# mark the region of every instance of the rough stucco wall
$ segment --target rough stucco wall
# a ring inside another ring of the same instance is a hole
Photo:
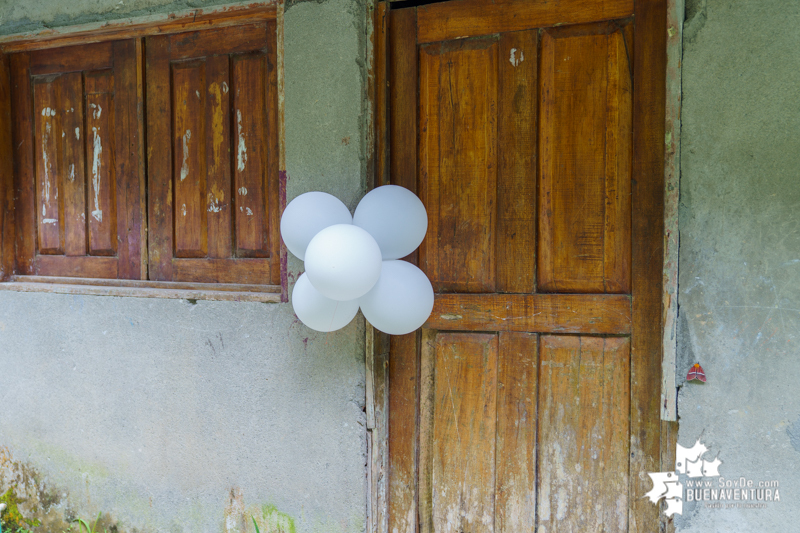
[[[336,334],[317,334],[295,319],[290,305],[76,296],[0,292],[0,485],[7,484],[9,473],[20,474],[37,500],[52,498],[51,515],[91,518],[102,512],[104,525],[118,524],[120,532],[141,531],[193,532],[252,531],[249,515],[261,516],[266,505],[272,526],[293,521],[296,532],[363,532],[365,521],[364,325],[361,317]],[[309,190],[331,191],[353,208],[364,191],[362,96],[366,7],[358,0],[333,0],[292,5],[285,13],[285,96],[287,199]],[[40,0],[17,6],[15,2],[2,4],[0,33],[10,33],[9,14],[51,22],[64,4],[56,0]],[[114,1],[72,1],[69,12],[75,17],[109,16]],[[168,11],[178,2],[124,2],[132,6],[153,6],[149,12]],[[296,273],[303,265],[290,260],[290,271]]]
[[[720,0],[695,0],[687,3],[683,65],[683,120],[681,153],[679,378],[683,378],[692,362],[701,362],[708,378],[707,384],[684,383],[679,394],[680,444],[689,447],[700,437],[710,449],[705,458],[720,457],[722,477],[778,481],[781,501],[768,504],[766,509],[708,509],[704,503],[684,503],[683,515],[675,520],[680,532],[783,532],[795,529],[800,521],[800,335],[800,158],[798,90],[800,79],[800,3],[777,0],[732,3]]]
[[[179,12],[187,10],[236,3],[231,0],[69,0],[68,4],[51,0],[0,0],[0,35],[39,31],[39,30],[133,17],[138,17],[167,12]]]

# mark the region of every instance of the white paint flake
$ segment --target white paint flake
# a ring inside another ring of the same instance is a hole
[[[65,133],[62,129],[62,138],[66,137],[65,136]]]
[[[244,209],[246,210],[245,211],[248,216],[253,216],[253,211],[248,207]]]
[[[41,115],[44,117],[48,117],[49,116],[51,117],[56,115],[56,111],[53,109],[49,107],[45,107],[42,111]]]
[[[208,212],[215,213],[219,213],[222,208],[220,207],[218,199],[211,193],[209,193],[208,198]]]
[[[69,165],[71,166],[70,167],[68,177],[69,181],[74,182],[75,178],[75,174],[74,163]]]
[[[80,140],[80,128],[76,126],[75,131],[76,140]]]
[[[50,190],[51,186],[50,179],[52,169],[47,150],[49,141],[49,137],[51,130],[51,126],[49,122],[45,122],[45,130],[42,139],[42,154],[44,178],[43,183],[44,187],[42,192],[43,196],[42,217],[46,218],[46,210],[50,203]],[[49,108],[44,109],[42,115],[45,116],[49,116]]]
[[[93,145],[92,182],[94,194],[94,209],[91,214],[98,222],[102,222],[102,217],[103,213],[99,206],[99,195],[102,147],[102,141],[97,127],[92,127],[93,137]]]
[[[222,87],[223,93],[227,94],[229,90],[227,83],[224,80],[222,83]]]
[[[510,52],[510,63],[516,68],[520,63],[524,61],[524,53],[521,49],[519,52],[519,57],[516,57],[517,48],[512,48]]]
[[[44,225],[45,224],[55,224],[57,223],[57,219],[45,218],[43,220]]]
[[[199,90],[196,90],[196,95],[199,100],[201,96],[200,95]]]
[[[184,216],[185,217],[187,213],[186,205],[184,204],[182,204],[181,211],[182,216]]]
[[[101,115],[102,111],[102,107],[100,105],[92,103],[90,106],[94,111],[92,113],[92,117],[95,119],[99,119]]]
[[[246,188],[245,187],[241,187],[238,189],[238,193],[243,196],[246,196],[248,192]]]
[[[247,160],[247,151],[241,122],[242,118],[241,111],[237,109],[238,140],[237,167],[240,172],[244,171]]]
[[[191,131],[187,129],[183,137],[183,160],[181,168],[180,180],[184,181],[188,175],[189,167],[188,169],[189,151],[189,141],[191,138]]]

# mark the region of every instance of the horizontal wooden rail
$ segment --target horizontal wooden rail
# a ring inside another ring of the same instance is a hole
[[[629,295],[601,294],[437,294],[432,313],[424,327],[441,330],[513,331],[546,333],[609,334],[628,335],[631,331],[631,299]]]
[[[45,292],[49,293],[156,298],[195,299],[225,301],[242,301],[272,303],[280,303],[281,287],[272,285],[164,282],[142,280],[129,280],[82,278],[69,278],[42,276],[14,276],[10,282],[0,283],[0,290],[23,292]]]
[[[471,37],[536,28],[585,23],[626,18],[634,14],[634,0],[495,0],[490,3],[480,0],[453,0],[420,6],[417,11],[418,23],[418,44],[462,38],[467,36]]]

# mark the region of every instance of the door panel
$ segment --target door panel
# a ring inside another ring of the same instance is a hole
[[[630,43],[630,32],[615,25],[604,24],[549,30],[543,32],[541,70],[540,204],[539,289],[548,292],[628,292],[630,284],[630,229],[631,83],[626,41]]]
[[[634,182],[633,124],[650,105],[634,92],[634,3],[628,0],[593,3],[565,0],[554,6],[514,0],[456,0],[390,12],[388,52],[389,181],[417,192],[428,210],[428,233],[419,250],[418,262],[437,292],[433,314],[419,332],[391,340],[389,368],[389,429],[388,530],[394,532],[468,532],[649,531],[657,528],[656,510],[639,507],[641,464],[656,464],[658,435],[644,429],[643,415],[659,413],[645,393],[646,386],[657,399],[657,346],[642,332],[658,328],[656,308],[639,299],[651,322],[633,315],[635,295],[659,291],[660,275],[653,269],[632,290],[635,268],[660,250],[658,243],[641,242],[634,248],[633,222],[643,220],[642,190]],[[660,177],[642,178],[648,195],[655,195]]]
[[[628,504],[627,500],[629,433],[629,370],[630,344],[628,339],[616,337],[562,336],[544,335],[541,339],[539,387],[539,450],[540,476],[538,482],[538,501],[539,533],[564,531],[597,532],[625,531],[627,527]]]

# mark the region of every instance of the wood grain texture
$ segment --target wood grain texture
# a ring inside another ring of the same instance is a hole
[[[174,34],[169,36],[170,44],[170,56],[172,60],[204,57],[222,53],[231,54],[255,51],[264,49],[267,39],[267,22],[259,22],[258,23],[238,26],[234,29],[228,28],[220,28],[201,31]]]
[[[29,110],[33,109],[32,94],[29,70],[29,53],[11,54],[10,61],[12,88],[12,103],[11,108],[12,122],[16,125],[13,129],[14,173],[16,245],[16,263],[15,272],[21,274],[33,274],[36,242],[35,189],[34,122]]]
[[[498,292],[531,293],[535,291],[536,253],[536,180],[538,61],[538,31],[526,31],[501,35],[499,46],[498,144],[496,266],[497,270],[496,288]]]
[[[85,44],[74,46],[67,46],[54,49],[31,52],[30,57],[30,72],[32,76],[73,72],[110,69],[114,65],[112,43],[106,41],[105,43]]]
[[[389,172],[392,184],[399,185],[407,188],[413,192],[417,191],[417,51],[415,39],[416,35],[416,24],[414,10],[404,10],[390,11],[388,64],[390,85],[389,104],[390,113],[389,122]]]
[[[428,236],[420,250],[421,266],[431,280],[435,291],[478,292],[494,292],[496,272],[495,248],[497,168],[497,105],[498,77],[497,56],[499,47],[496,39],[464,41],[420,48],[420,191],[427,209],[429,221]]]
[[[389,140],[389,108],[388,104],[389,92],[388,52],[389,46],[389,1],[378,2],[375,13],[374,32],[374,111],[375,115],[374,122],[375,138],[374,169],[373,187],[389,184],[389,170],[390,156],[388,144]]]
[[[634,0],[559,0],[551,2],[532,2],[528,0],[496,0],[492,2],[477,0],[454,0],[454,1],[430,4],[418,8],[419,43],[426,43],[560,25],[565,25],[624,18],[630,16],[634,11]]]
[[[144,159],[143,74],[142,40],[126,40],[113,42],[115,91],[114,106],[115,127],[114,132],[115,151],[114,164],[117,199],[118,277],[125,279],[143,279],[147,278],[146,223],[146,209]]]
[[[281,251],[280,224],[280,217],[282,213],[279,178],[280,172],[280,137],[278,129],[279,119],[278,69],[277,48],[277,41],[269,38],[264,59],[266,72],[264,81],[265,101],[265,125],[266,133],[264,137],[265,175],[265,189],[267,197],[265,220],[268,230],[268,242],[267,249],[270,259],[270,283],[279,284],[281,277],[280,255]],[[267,34],[273,36],[277,35],[277,21],[269,21],[267,25]]]
[[[270,279],[270,265],[268,261],[257,259],[200,259],[173,259],[174,281],[188,281],[206,283],[230,283],[263,284]]]
[[[625,295],[558,295],[544,294],[522,295],[492,294],[479,295],[471,294],[437,294],[431,315],[424,326],[445,330],[512,331],[523,331],[561,333],[628,334],[631,330],[631,298]]]
[[[627,531],[629,426],[630,388],[630,344],[627,338],[611,338],[560,336],[542,336],[540,356],[539,411],[539,460],[541,476],[538,482],[538,532],[574,531],[606,533]]]
[[[34,141],[36,157],[35,174],[35,192],[36,196],[35,213],[37,232],[37,250],[39,254],[58,255],[63,254],[63,193],[60,198],[61,180],[59,164],[60,123],[58,99],[60,80],[44,81],[33,84],[33,105]]]
[[[148,250],[149,280],[171,281],[173,277],[172,267],[173,239],[172,170],[173,166],[171,143],[163,140],[172,138],[169,121],[163,117],[171,117],[169,50],[169,38],[160,36],[147,38],[145,45],[146,60],[147,126],[147,178]]]
[[[499,351],[497,397],[496,472],[496,492],[494,530],[498,533],[534,533],[536,525],[535,515],[536,509],[537,406],[538,392],[538,336],[530,333],[504,332],[499,335]]]
[[[116,195],[116,177],[113,163],[115,148],[114,142],[116,126],[114,120],[114,80],[112,71],[106,70],[95,72],[86,72],[84,77],[86,105],[85,112],[85,138],[87,173],[87,214],[90,256],[115,256],[117,244]]]
[[[167,282],[144,280],[122,279],[111,279],[56,276],[58,277],[31,275],[14,275],[13,281],[31,284],[43,284],[54,283],[76,285],[91,285],[107,287],[149,288],[151,289],[166,288],[175,290],[244,292],[265,293],[280,293],[280,287],[273,285],[248,284],[210,283],[186,282]]]
[[[266,169],[265,146],[266,140],[265,61],[264,55],[233,56],[231,73],[233,97],[233,182],[234,187],[233,198],[236,254],[241,257],[269,257],[269,215],[266,195],[267,189],[265,181]]]
[[[85,256],[81,257],[38,255],[36,262],[36,269],[35,274],[39,276],[77,277],[100,278],[112,279],[118,277],[118,263],[115,257],[93,257]]]
[[[634,497],[650,490],[650,481],[640,477],[640,473],[658,471],[661,441],[659,384],[661,364],[664,185],[664,140],[666,88],[666,39],[663,34],[666,23],[666,0],[637,0],[633,38],[633,82],[634,92],[632,122],[633,126],[632,201],[632,237],[633,249],[631,270],[634,320],[632,335],[631,378],[631,419],[630,495],[629,532],[636,533],[651,531],[660,520],[658,508],[645,499]]]
[[[630,123],[631,96],[627,57],[621,31],[609,23],[581,27],[550,30],[543,35],[541,70],[541,110],[539,210],[538,283],[541,290],[551,292],[626,292],[629,288],[629,241]]]
[[[432,532],[457,533],[464,531],[492,531],[495,502],[495,465],[497,410],[498,336],[494,334],[474,333],[438,333],[435,343],[435,371],[433,401],[433,441],[431,459]]]
[[[388,373],[389,377],[388,422],[388,531],[402,533],[415,533],[417,529],[417,476],[416,461],[418,449],[417,418],[418,368],[417,332],[399,336],[391,336]]]
[[[206,179],[206,154],[207,132],[205,120],[206,102],[206,77],[204,61],[173,63],[171,79],[173,99],[172,104],[172,135],[174,164],[172,179],[174,195],[174,256],[183,258],[204,257],[208,254]]]
[[[227,258],[232,256],[231,171],[230,159],[231,153],[230,126],[230,91],[229,60],[227,56],[213,56],[206,59],[205,146],[207,177],[207,198],[203,205],[207,218],[208,256],[212,258]],[[204,138],[198,137],[197,141],[202,142]]]
[[[60,76],[60,104],[57,112],[61,118],[60,132],[64,132],[61,136],[62,156],[60,164],[60,173],[63,177],[65,244],[65,256],[87,256],[86,168],[84,148],[85,144],[83,78],[81,72],[73,72]]]
[[[23,281],[13,281],[0,284],[0,290],[5,290],[21,292],[34,292],[82,295],[151,298],[186,299],[196,299],[218,301],[236,301],[247,302],[280,303],[280,294],[275,292],[238,291],[233,284],[225,284],[226,290],[210,290],[197,285],[191,288],[178,288],[170,287],[168,282],[157,282],[151,287],[144,287],[121,285],[116,285],[122,280],[103,280],[115,283],[110,285],[95,284],[87,285],[68,283],[58,283],[62,278],[53,278],[46,283],[31,283]]]
[[[3,209],[0,213],[0,282],[7,281],[14,271],[15,230],[13,144],[11,109],[12,97],[11,72],[9,59],[8,55],[2,54],[0,58],[0,209]]]

